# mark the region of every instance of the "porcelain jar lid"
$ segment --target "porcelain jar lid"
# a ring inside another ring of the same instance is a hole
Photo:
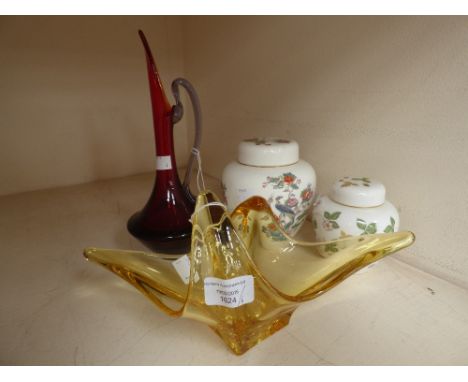
[[[277,166],[284,166],[291,165],[299,161],[299,146],[297,142],[293,140],[276,138],[254,138],[241,141],[238,147],[238,161],[242,164],[250,166],[268,167]]]
[[[365,177],[344,177],[337,180],[333,185],[329,197],[334,201],[341,204],[353,207],[376,207],[384,204],[386,191],[384,186],[381,182]]]

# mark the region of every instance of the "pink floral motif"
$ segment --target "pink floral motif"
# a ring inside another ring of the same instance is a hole
[[[324,229],[324,230],[329,231],[333,230],[334,229],[332,223],[330,221],[324,220],[322,224],[322,225]]]
[[[327,231],[329,231],[340,228],[339,223],[338,225],[337,219],[340,217],[341,213],[340,211],[336,211],[332,213],[325,211],[324,214],[324,219],[322,224],[323,228]]]
[[[287,205],[290,207],[294,207],[298,204],[298,200],[293,196],[290,196],[288,200],[287,201]]]

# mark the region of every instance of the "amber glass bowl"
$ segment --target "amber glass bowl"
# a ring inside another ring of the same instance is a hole
[[[302,303],[318,296],[335,286],[356,271],[388,255],[412,244],[415,238],[413,233],[407,232],[360,236],[323,243],[303,242],[292,239],[278,225],[266,200],[260,197],[253,197],[242,203],[229,215],[213,192],[203,192],[198,196],[193,218],[191,252],[175,261],[173,256],[155,253],[89,248],[85,250],[86,258],[102,265],[130,283],[169,315],[187,317],[207,324],[221,337],[235,354],[242,354],[262,340],[287,325],[294,310]]]

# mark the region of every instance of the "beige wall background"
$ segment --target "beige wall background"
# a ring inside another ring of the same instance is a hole
[[[463,241],[468,230],[467,121],[468,99],[468,18],[464,17],[1,17],[0,22],[0,195],[120,176],[154,170],[154,152],[151,113],[143,52],[136,34],[138,27],[145,31],[153,49],[167,90],[172,79],[183,74],[194,84],[200,96],[204,113],[203,158],[205,172],[220,178],[223,167],[236,157],[237,143],[243,138],[255,136],[283,136],[299,140],[302,158],[310,162],[317,170],[319,191],[325,194],[335,178],[349,174],[376,177],[386,183],[388,197],[400,210],[403,229],[412,229],[417,235],[417,243],[398,257],[402,260],[468,288],[468,254]],[[192,132],[183,125],[176,128],[176,148],[179,166],[185,164]]]
[[[154,141],[152,127],[151,108],[144,52],[136,31],[143,28],[152,47],[166,89],[170,91],[170,80],[183,74],[183,32],[180,17],[0,17],[0,195],[73,184],[154,170]],[[187,160],[187,134],[184,120],[176,129],[176,149],[181,165]]]
[[[203,150],[205,170],[218,178],[227,162],[236,157],[237,142],[248,136],[283,136],[299,140],[302,158],[310,162],[317,170],[319,192],[326,193],[334,179],[343,175],[361,175],[379,178],[387,187],[388,198],[400,209],[402,229],[412,229],[418,240],[412,248],[399,255],[400,259],[468,288],[468,252],[464,244],[468,230],[468,17],[192,17],[185,21],[185,75],[195,83],[202,99],[205,115]]]

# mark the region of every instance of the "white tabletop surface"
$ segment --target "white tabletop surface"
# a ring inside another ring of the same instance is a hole
[[[0,243],[1,247],[0,308],[0,364],[7,365],[74,365],[194,365],[253,365],[468,365],[468,291],[389,257],[367,272],[354,275],[335,288],[316,299],[302,305],[294,314],[288,327],[275,334],[241,356],[235,356],[207,326],[193,321],[168,317],[128,284],[103,268],[88,262],[82,256],[83,248],[89,246],[128,249],[143,248],[126,232],[126,221],[131,214],[142,207],[152,187],[153,174],[143,175],[62,188],[0,197]],[[402,252],[407,256],[412,256],[411,247]]]

